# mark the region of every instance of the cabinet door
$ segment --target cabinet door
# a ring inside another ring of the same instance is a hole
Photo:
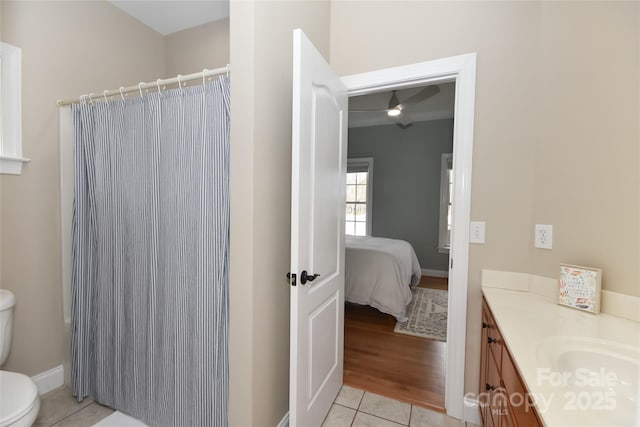
[[[500,427],[520,427],[513,420],[512,415],[514,415],[510,412],[509,407],[507,403],[506,395],[505,393],[504,405],[502,408],[500,415]]]
[[[480,386],[479,404],[484,426],[499,427],[538,427],[542,426],[525,387],[494,320],[491,312],[484,298],[483,299],[482,321],[483,325],[482,332]]]
[[[529,397],[521,379],[509,354],[506,351],[502,359],[502,367],[501,371],[503,384],[510,394],[510,410],[518,427],[537,427],[539,424]]]
[[[485,425],[500,426],[500,421],[503,409],[502,406],[505,402],[500,381],[500,372],[492,356],[488,355],[486,380],[485,389],[485,394],[487,399],[486,406],[486,420]]]

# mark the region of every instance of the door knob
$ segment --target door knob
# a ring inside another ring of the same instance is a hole
[[[316,278],[320,276],[320,274],[308,274],[306,270],[303,270],[300,276],[300,283],[303,285],[307,283],[307,281],[311,282],[312,281],[316,279]]]

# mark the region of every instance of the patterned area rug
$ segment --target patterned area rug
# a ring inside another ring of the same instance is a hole
[[[412,290],[413,296],[412,300],[407,308],[408,321],[403,323],[397,322],[393,332],[443,341],[447,341],[447,321],[448,299],[448,292],[444,290],[439,290],[424,288],[415,288]]]

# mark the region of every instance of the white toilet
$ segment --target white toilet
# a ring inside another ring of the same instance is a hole
[[[37,386],[31,378],[22,374],[0,370],[0,427],[29,427],[35,422],[40,408],[40,401]],[[4,363],[8,355],[11,341],[13,310],[15,303],[15,296],[10,292],[0,288],[0,366]]]

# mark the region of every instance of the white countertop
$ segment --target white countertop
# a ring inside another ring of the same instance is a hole
[[[558,305],[554,302],[539,295],[524,291],[516,291],[482,286],[483,292],[509,350],[546,426],[625,426],[640,426],[640,404],[638,400],[640,377],[640,323],[606,314],[595,315]]]

